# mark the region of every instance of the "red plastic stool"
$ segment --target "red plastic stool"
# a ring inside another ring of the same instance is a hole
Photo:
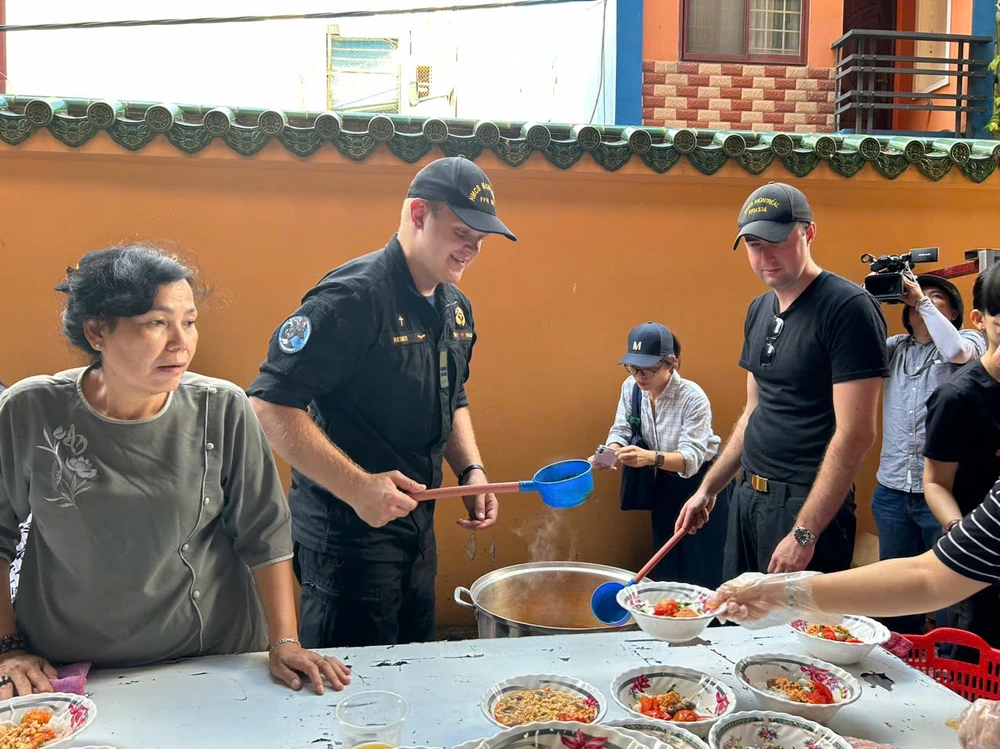
[[[970,701],[980,698],[1000,700],[1000,651],[991,647],[980,637],[967,631],[951,628],[937,628],[925,635],[905,635],[913,644],[909,654],[904,660],[910,665]],[[938,656],[937,649],[938,644],[955,644],[979,651],[979,663],[968,663]]]

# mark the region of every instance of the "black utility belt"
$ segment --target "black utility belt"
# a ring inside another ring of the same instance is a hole
[[[759,493],[768,494],[780,489],[785,489],[790,493],[801,493],[808,494],[812,487],[812,484],[800,484],[787,482],[783,482],[763,477],[741,468],[741,478]]]

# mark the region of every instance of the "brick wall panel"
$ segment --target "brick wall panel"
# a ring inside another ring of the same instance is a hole
[[[801,66],[761,65],[744,65],[733,63],[703,63],[643,60],[642,119],[646,125],[673,128],[683,127],[788,132],[832,132],[834,86],[832,69]]]

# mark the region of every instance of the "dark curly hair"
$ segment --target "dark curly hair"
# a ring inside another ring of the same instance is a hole
[[[101,354],[92,347],[85,334],[85,325],[90,320],[99,321],[113,330],[120,318],[142,315],[151,309],[160,286],[186,280],[195,290],[195,272],[177,257],[151,244],[128,244],[90,252],[83,256],[76,268],[67,268],[67,278],[55,288],[68,296],[62,319],[63,333],[71,344],[91,357],[93,366],[100,366]]]

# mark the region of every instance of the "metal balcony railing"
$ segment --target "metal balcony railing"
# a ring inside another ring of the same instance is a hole
[[[954,111],[954,137],[968,136],[969,114],[989,112],[990,96],[970,93],[972,81],[990,76],[984,47],[993,40],[987,36],[856,29],[846,33],[832,44],[836,57],[834,116],[835,130],[852,129],[860,134],[892,129],[892,111]],[[931,76],[955,80],[955,92],[897,90],[898,76]],[[926,42],[949,43],[949,57],[896,54],[908,42]]]

